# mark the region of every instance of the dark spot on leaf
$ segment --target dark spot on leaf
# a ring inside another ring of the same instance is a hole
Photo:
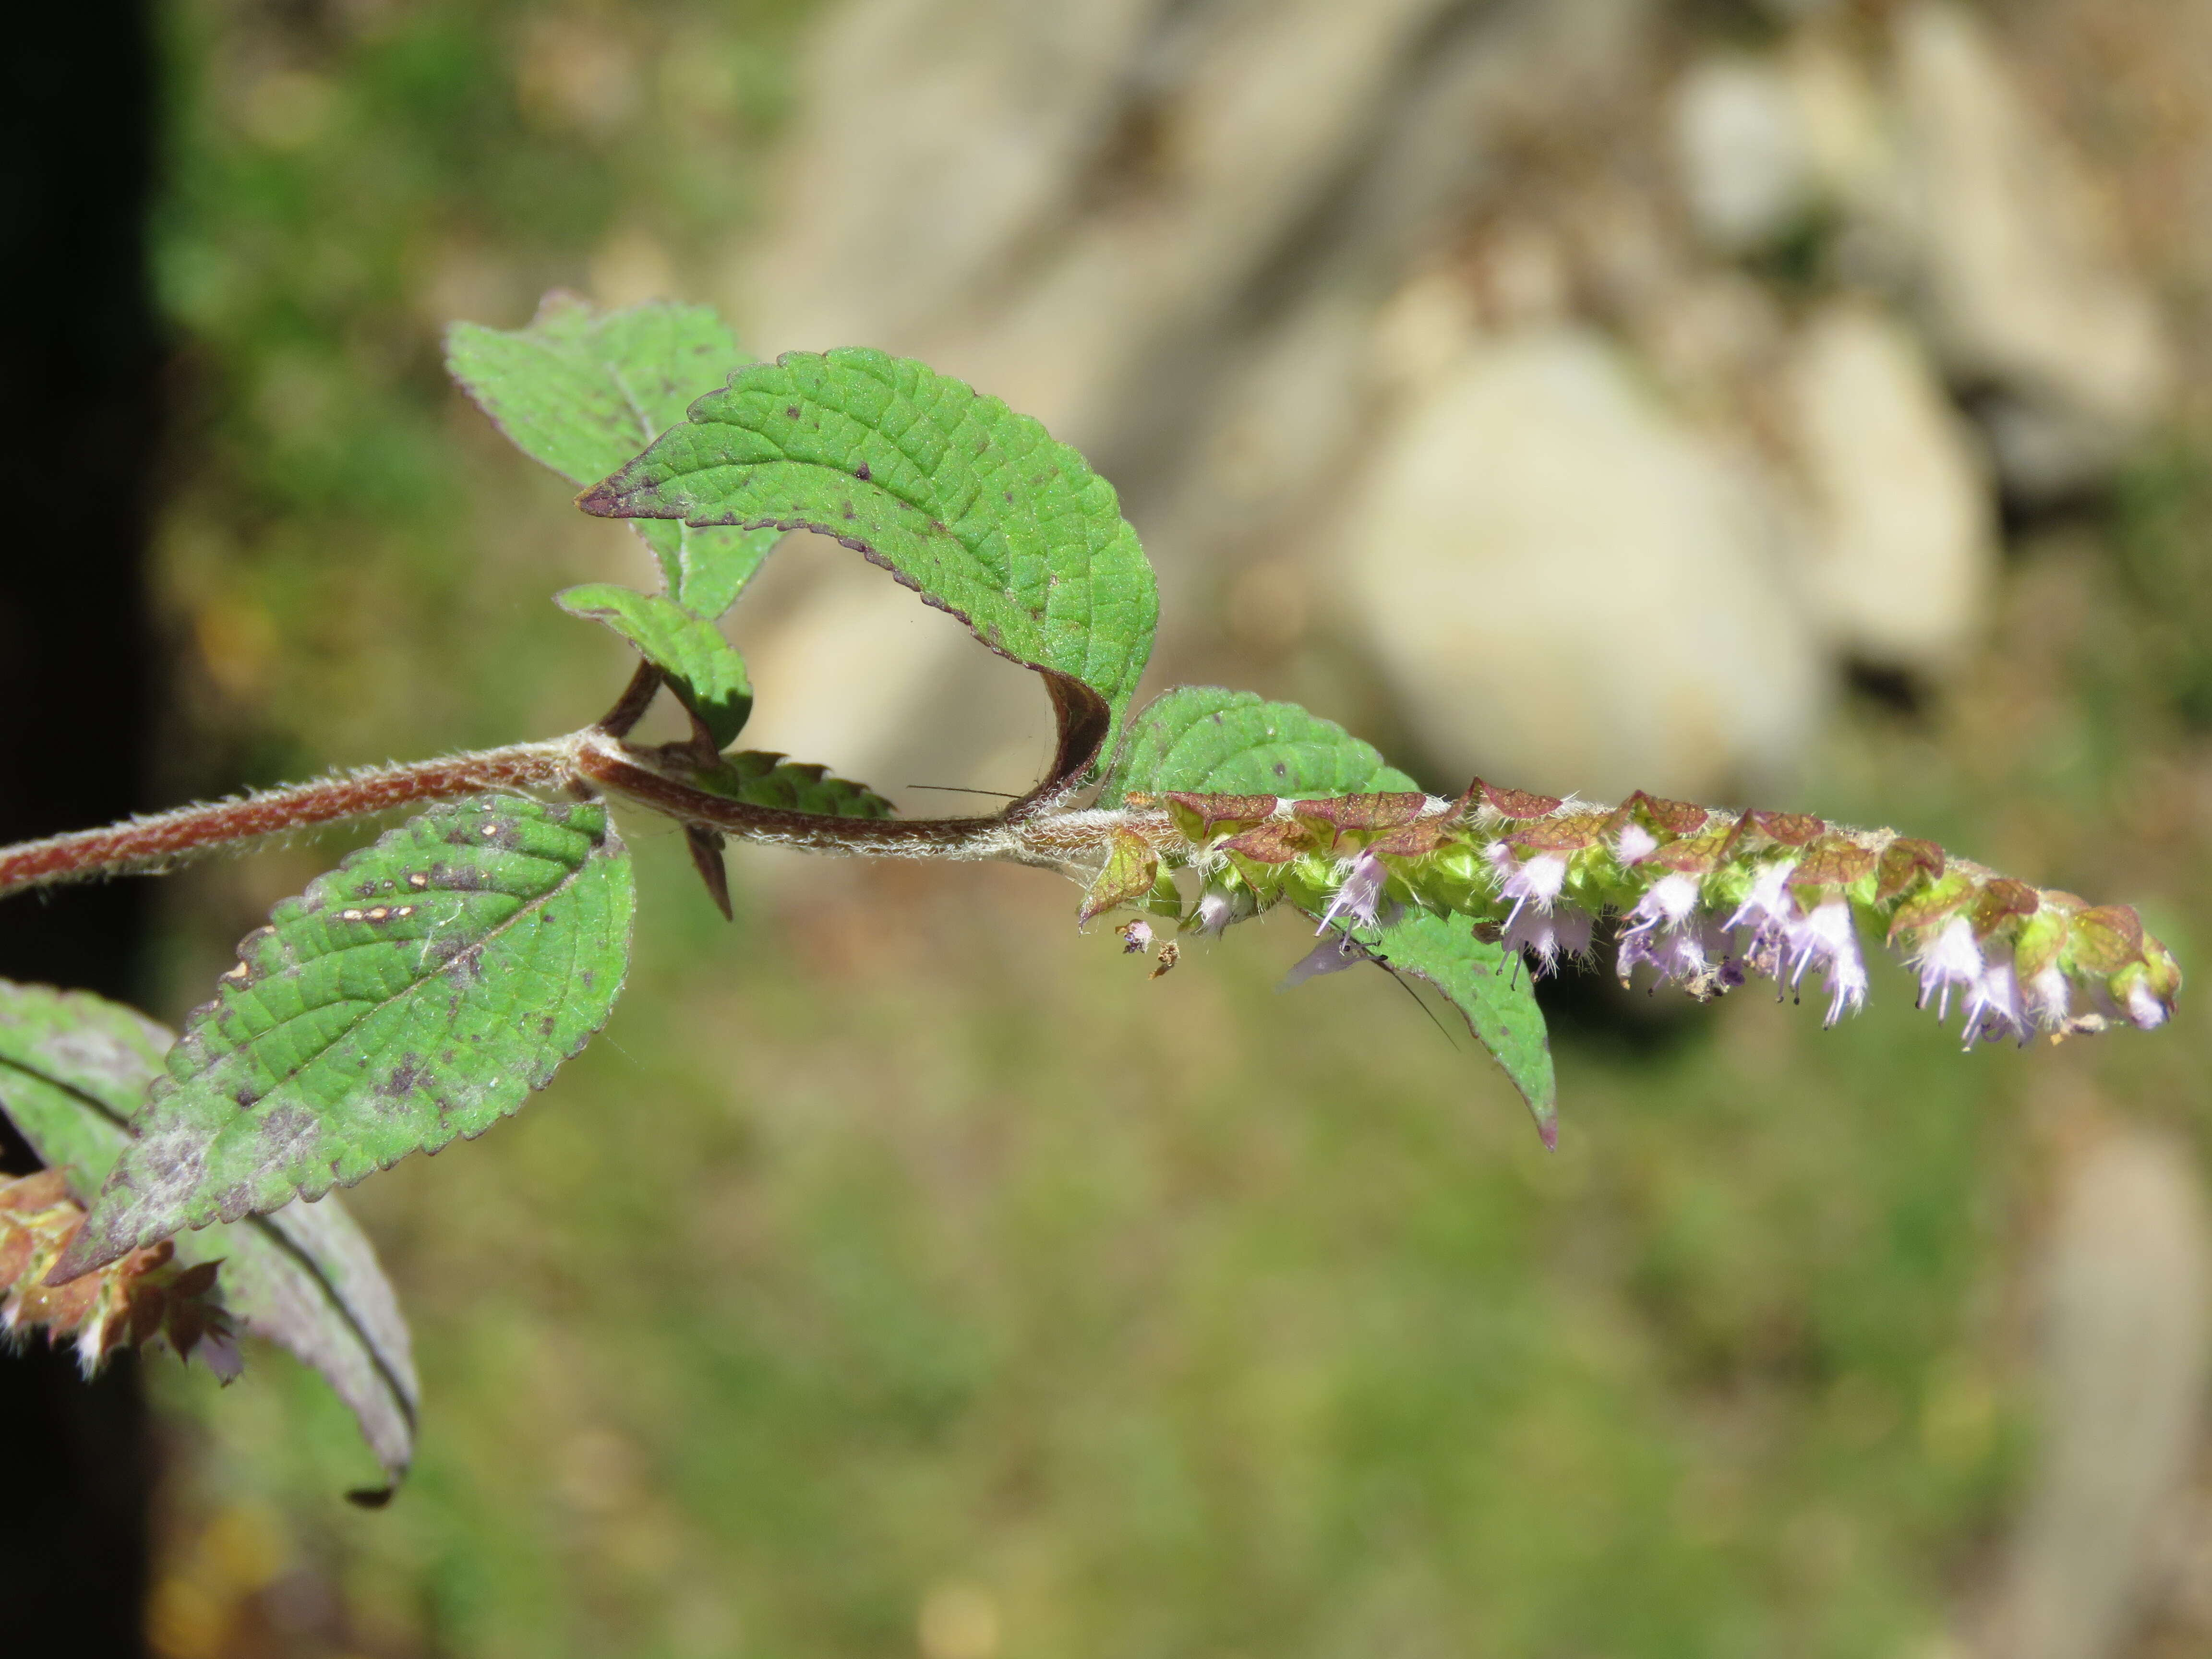
[[[542,1035],[550,1036],[555,1030],[557,1022],[553,1015],[549,1014],[540,1017],[539,1028]]]
[[[787,417],[795,419],[799,418],[801,413],[800,406],[795,405],[788,405],[786,410]]]
[[[250,1110],[261,1097],[250,1084],[241,1084],[233,1091],[233,1099],[240,1110]]]
[[[404,1056],[385,1079],[375,1085],[375,1093],[392,1100],[401,1100],[413,1094],[433,1076],[430,1069],[417,1054],[410,1054]]]
[[[595,976],[595,970],[587,968],[582,970],[580,976],[581,986],[587,990],[592,988]]]
[[[1287,764],[1279,761],[1274,763],[1273,769],[1278,778],[1287,778]]]
[[[310,1146],[317,1139],[318,1123],[313,1113],[298,1105],[283,1105],[273,1109],[260,1121],[259,1136],[270,1162],[280,1162]],[[226,1209],[225,1219],[237,1218]]]
[[[854,476],[860,482],[869,482],[872,478],[872,470],[866,462],[862,461],[856,467]]]

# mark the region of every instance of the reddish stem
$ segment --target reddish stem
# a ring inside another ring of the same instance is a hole
[[[97,830],[76,832],[0,848],[0,896],[34,886],[160,867],[213,848],[273,835],[372,815],[407,804],[464,797],[492,789],[564,785],[573,778],[569,744],[566,740],[455,756],[308,782],[234,799],[194,805]]]

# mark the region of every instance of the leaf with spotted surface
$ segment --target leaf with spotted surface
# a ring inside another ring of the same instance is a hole
[[[634,897],[630,864],[601,806],[495,796],[435,806],[359,852],[272,912],[270,925],[248,936],[216,1000],[193,1012],[132,1127],[137,1137],[111,1172],[83,1231],[55,1271],[56,1282],[177,1231],[262,1212],[356,1182],[410,1154],[479,1133],[516,1109],[604,1024],[626,974]]]
[[[286,1348],[323,1375],[351,1410],[388,1480],[397,1481],[411,1462],[418,1392],[408,1330],[369,1243],[335,1196],[177,1238],[178,1259],[188,1265],[220,1261],[216,1288],[225,1310],[246,1329]],[[0,1109],[46,1164],[62,1172],[78,1202],[89,1203],[133,1139],[131,1124],[174,1039],[173,1032],[130,1009],[88,994],[0,981]]]
[[[1415,785],[1405,774],[1386,764],[1374,747],[1294,704],[1266,701],[1253,693],[1188,685],[1163,693],[1134,717],[1110,768],[1098,804],[1118,807],[1131,790],[1152,793],[1173,791],[1300,797],[1413,790]]]
[[[1085,689],[1103,716],[1075,757],[1069,747],[1067,688],[1057,684],[1066,770],[1090,773],[1100,743],[1110,744],[1149,654],[1158,609],[1152,570],[1111,488],[1073,447],[1054,441],[1039,422],[920,363],[871,349],[843,349],[821,354],[796,352],[737,371],[728,386],[693,403],[688,420],[579,499],[579,506],[601,516],[677,520],[690,525],[810,529],[836,538],[887,567],[930,603],[956,614],[992,649],[1047,675]]]
[[[602,315],[573,293],[548,294],[530,326],[514,331],[458,322],[447,331],[447,362],[454,378],[519,448],[580,487],[607,475],[683,419],[691,401],[720,386],[746,360],[733,335],[711,308],[653,302]],[[670,599],[709,620],[726,611],[777,541],[780,532],[691,527],[672,522],[641,520],[635,526],[655,554]]]

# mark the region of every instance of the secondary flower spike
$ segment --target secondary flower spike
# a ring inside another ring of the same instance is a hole
[[[1957,1005],[1965,1043],[2095,1033],[2120,1022],[2148,1030],[2171,1018],[2183,980],[2177,961],[2131,909],[2035,887],[1890,830],[1856,830],[1802,814],[1712,810],[1639,793],[1613,808],[1502,789],[1478,781],[1457,800],[1402,793],[1305,799],[1181,793],[1131,799],[1133,824],[1165,871],[1189,867],[1204,878],[1195,910],[1185,923],[1211,933],[1287,901],[1348,940],[1374,929],[1400,908],[1455,915],[1531,956],[1539,972],[1588,952],[1597,918],[1620,918],[1615,971],[1629,983],[1641,969],[1704,1000],[1762,975],[1789,994],[1818,980],[1831,1025],[1863,1006],[1870,991],[1864,940],[1886,943],[1919,978],[1919,1001],[1945,1020]],[[1292,973],[1292,982],[1359,959],[1328,941]],[[1377,941],[1359,937],[1359,953],[1388,961]]]

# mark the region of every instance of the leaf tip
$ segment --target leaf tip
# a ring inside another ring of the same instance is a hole
[[[41,1282],[48,1288],[57,1288],[112,1264],[134,1248],[138,1241],[127,1238],[118,1242],[105,1231],[94,1232],[92,1223],[99,1218],[96,1209],[58,1257]]]
[[[612,479],[605,480],[579,494],[575,503],[580,510],[588,514],[606,518],[623,516],[620,508],[620,496],[612,486]]]

